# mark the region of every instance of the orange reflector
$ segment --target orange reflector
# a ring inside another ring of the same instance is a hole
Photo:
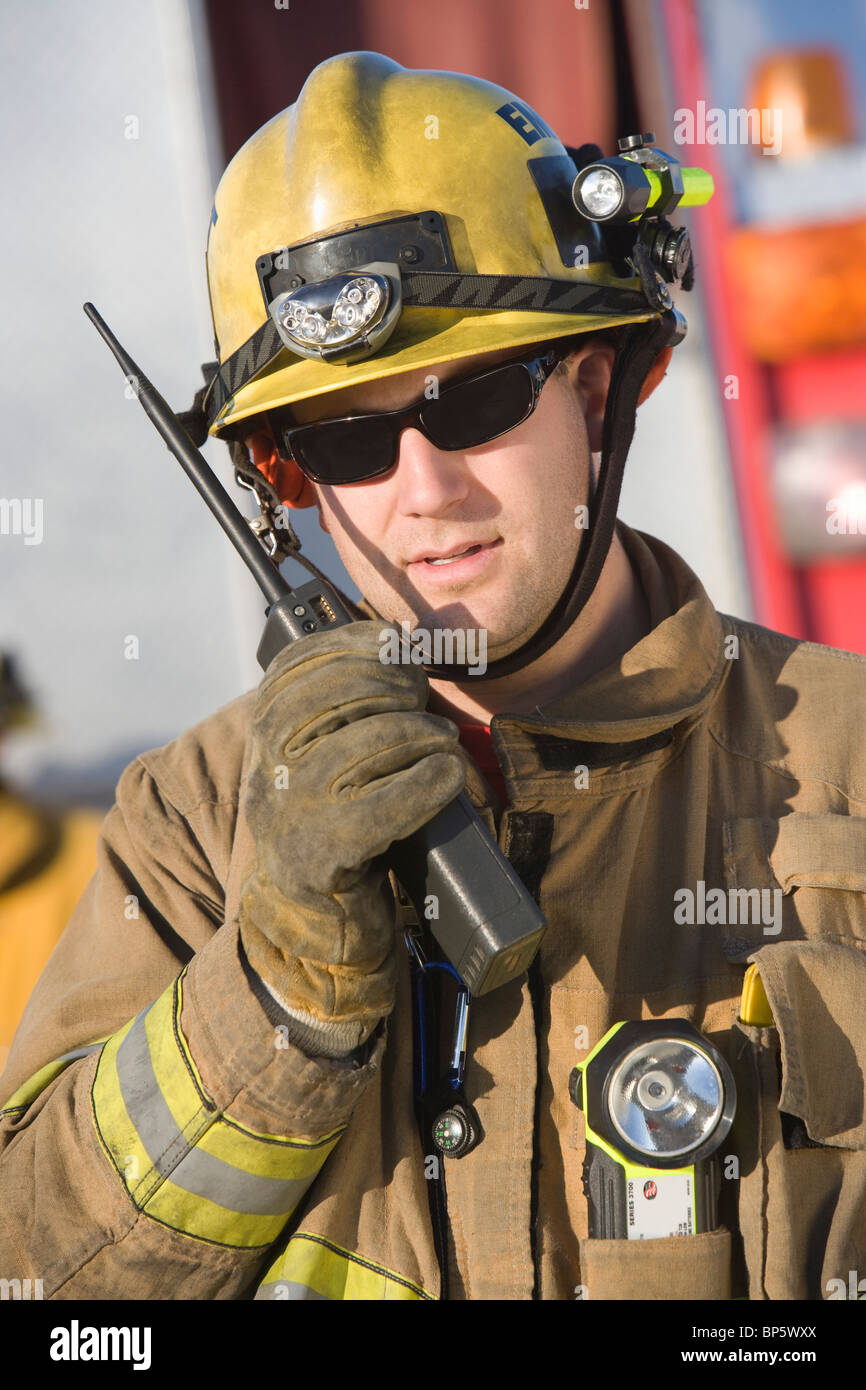
[[[750,104],[759,110],[771,110],[781,112],[782,145],[781,153],[784,158],[798,158],[815,153],[825,147],[850,143],[856,139],[854,112],[843,56],[832,50],[804,49],[770,54],[756,68],[751,85]]]
[[[762,361],[781,362],[809,352],[831,350],[866,342],[866,218],[841,223],[785,229],[740,228],[732,232],[726,252],[731,285],[736,286],[735,303],[740,331],[750,352]]]

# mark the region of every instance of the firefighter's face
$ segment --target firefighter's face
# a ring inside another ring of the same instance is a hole
[[[534,413],[520,425],[488,443],[463,451],[442,451],[414,427],[401,434],[397,464],[389,473],[367,482],[336,487],[316,485],[320,524],[331,534],[345,567],[363,594],[386,619],[398,623],[405,620],[426,628],[485,629],[489,661],[517,648],[536,630],[560,595],[572,569],[581,535],[581,509],[587,501],[593,451],[600,448],[601,424],[614,352],[599,342],[585,346],[546,382]],[[292,411],[298,424],[347,414],[395,410],[422,397],[430,382],[430,367],[296,404]],[[441,390],[452,378],[470,376],[517,354],[513,349],[456,360],[434,369]],[[448,558],[470,550],[464,558]]]

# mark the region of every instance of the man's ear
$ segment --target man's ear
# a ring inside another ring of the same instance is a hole
[[[614,349],[607,344],[599,343],[578,362],[576,385],[580,395],[591,451],[598,452],[602,446],[602,434],[604,415],[615,354]],[[637,404],[642,404],[658,386],[665,375],[674,349],[667,346],[660,352],[648,373],[640,392]]]
[[[244,443],[250,453],[253,464],[274,487],[282,503],[288,508],[303,509],[318,504],[313,485],[298,468],[294,461],[280,455],[272,434],[269,429],[260,429],[244,437]]]
[[[590,449],[594,454],[602,448],[602,431],[605,408],[615,354],[614,348],[606,343],[599,342],[586,350],[586,355],[581,357],[577,363],[576,386],[585,420]]]

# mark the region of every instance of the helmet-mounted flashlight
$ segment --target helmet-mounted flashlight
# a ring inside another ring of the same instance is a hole
[[[574,180],[572,195],[576,210],[586,219],[596,222],[624,222],[635,221],[646,215],[666,217],[677,207],[697,206],[708,202],[714,191],[712,175],[700,168],[683,168],[675,158],[649,145],[656,138],[651,132],[643,135],[627,136],[619,141],[620,155],[597,160],[583,168]]]
[[[277,295],[267,306],[281,340],[295,354],[319,360],[333,358],[350,361],[368,355],[381,347],[396,327],[400,311],[400,272],[396,265],[374,264],[352,272],[338,273]]]
[[[664,308],[671,308],[671,299],[662,282],[681,282],[684,289],[690,289],[693,277],[690,237],[685,227],[673,227],[666,217],[679,207],[700,205],[708,201],[714,190],[712,176],[700,168],[682,168],[677,160],[651,144],[655,137],[651,132],[620,138],[618,156],[594,159],[581,168],[572,185],[572,202],[582,218],[598,225],[613,263],[636,270],[649,299]]]

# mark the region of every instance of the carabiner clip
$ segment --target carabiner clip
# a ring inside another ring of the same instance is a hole
[[[404,939],[412,962],[414,982],[416,1089],[421,1102],[429,1106],[430,1072],[428,1053],[428,1012],[425,999],[425,976],[432,971],[441,971],[451,975],[458,984],[449,1064],[438,1086],[438,1097],[431,1107],[437,1111],[444,1103],[444,1108],[437,1114],[432,1126],[432,1136],[435,1147],[443,1156],[461,1157],[477,1145],[483,1136],[477,1114],[463,1094],[469,1016],[471,1003],[471,994],[455,968],[448,962],[426,960],[417,935],[411,929],[405,928]]]

